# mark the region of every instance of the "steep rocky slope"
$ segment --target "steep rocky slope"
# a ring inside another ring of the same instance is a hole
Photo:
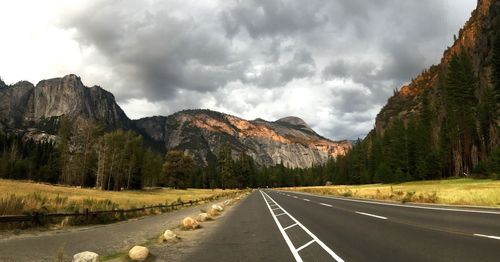
[[[36,86],[26,81],[19,82],[11,86],[7,86],[0,88],[0,122],[4,124],[4,128],[19,129],[24,129],[37,127],[51,121],[57,121],[57,118],[64,115],[73,118],[81,118],[90,119],[100,123],[107,128],[118,128],[129,129],[133,126],[130,120],[123,111],[116,103],[113,95],[98,86],[88,87],[84,86],[80,78],[75,75],[68,75],[62,78],[57,78],[40,81]]]
[[[328,158],[343,155],[350,149],[351,145],[348,141],[334,142],[320,136],[310,129],[304,121],[299,118],[293,117],[284,118],[274,122],[270,122],[260,119],[249,121],[222,113],[206,110],[185,110],[167,117],[155,116],[134,121],[139,130],[147,136],[152,138],[159,143],[163,143],[166,149],[176,149],[185,150],[193,154],[196,160],[205,164],[215,157],[220,147],[225,143],[229,143],[233,150],[234,158],[240,152],[244,151],[255,159],[258,164],[268,166],[280,163],[286,166],[302,168],[327,162]]]
[[[479,81],[478,88],[476,92],[478,99],[484,88],[488,88],[491,82],[491,62],[493,50],[492,46],[494,41],[495,34],[500,31],[500,1],[494,0],[478,0],[477,8],[472,12],[471,17],[460,31],[454,43],[444,51],[441,61],[438,65],[434,65],[412,80],[410,84],[401,87],[397,93],[389,99],[376,118],[375,130],[377,134],[382,134],[386,128],[395,118],[400,117],[407,120],[411,115],[419,113],[421,107],[422,95],[426,90],[430,92],[431,103],[436,104],[439,97],[443,95],[438,88],[440,75],[444,81],[444,76],[450,60],[453,54],[460,53],[463,48],[470,56]]]
[[[459,176],[470,173],[481,161],[485,161],[492,152],[497,149],[500,143],[500,85],[499,74],[493,74],[500,69],[500,53],[500,0],[478,0],[477,7],[472,13],[470,18],[459,32],[453,44],[444,51],[442,59],[438,65],[434,65],[412,80],[410,84],[402,87],[389,100],[377,116],[374,130],[370,132],[366,140],[370,144],[371,139],[384,137],[386,131],[399,119],[403,120],[407,129],[412,129],[407,125],[410,121],[422,116],[424,105],[423,101],[427,101],[425,108],[431,113],[428,117],[431,122],[428,128],[429,136],[424,142],[431,144],[428,149],[434,152],[426,157],[427,165],[437,167],[434,172],[443,174],[447,176]]]

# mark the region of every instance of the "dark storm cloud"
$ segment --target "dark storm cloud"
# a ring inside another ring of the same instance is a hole
[[[75,37],[81,45],[95,48],[106,60],[112,71],[112,78],[120,78],[123,84],[114,92],[121,101],[134,98],[163,103],[170,113],[183,108],[179,101],[189,101],[189,96],[204,97],[214,105],[224,104],[223,108],[236,114],[243,114],[259,107],[260,99],[247,100],[249,104],[228,104],[223,96],[229,94],[235,83],[240,83],[247,92],[237,94],[250,97],[252,90],[278,90],[287,92],[289,86],[298,83],[313,87],[323,86],[326,92],[317,92],[317,96],[332,95],[328,102],[303,106],[312,112],[323,111],[331,112],[330,119],[337,119],[333,127],[316,126],[325,136],[339,138],[355,133],[366,133],[373,125],[373,117],[392,92],[431,64],[438,62],[443,50],[466,18],[455,19],[446,1],[426,0],[411,1],[391,0],[370,1],[366,0],[332,1],[308,0],[245,0],[200,2],[196,1],[133,1],[101,0],[62,15],[60,24],[65,28],[75,29]],[[269,108],[266,118],[271,119],[278,116],[279,109]],[[351,88],[328,84],[339,80],[345,81]],[[206,107],[199,99],[184,105]],[[316,120],[304,119],[310,123]],[[282,99],[278,94],[274,99]]]

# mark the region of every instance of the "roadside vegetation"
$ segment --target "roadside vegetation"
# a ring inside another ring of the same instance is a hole
[[[112,191],[106,191],[94,189],[89,189],[57,185],[44,184],[25,181],[19,181],[0,179],[0,215],[14,215],[35,212],[44,212],[48,213],[57,212],[73,212],[77,211],[81,212],[86,208],[92,211],[119,209],[127,209],[160,204],[170,204],[179,201],[186,201],[199,199],[213,196],[234,191],[229,190],[193,189],[182,190],[166,188],[159,188],[148,190]]]
[[[301,187],[288,188],[284,188],[285,190],[310,193],[315,194],[339,196],[379,200],[384,200],[395,201],[405,203],[409,202],[418,203],[429,203],[453,205],[466,205],[492,207],[500,207],[500,181],[496,180],[482,179],[448,179],[448,180],[409,182],[398,184],[381,184],[361,185],[339,186]]]

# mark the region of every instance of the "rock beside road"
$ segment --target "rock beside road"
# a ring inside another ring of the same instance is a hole
[[[182,223],[182,227],[185,229],[193,229],[193,230],[199,227],[199,225],[197,221],[190,217],[187,217],[183,219]]]
[[[167,241],[172,241],[177,239],[177,235],[170,230],[166,230],[163,235],[164,240]]]
[[[217,204],[213,204],[212,207],[212,209],[214,209],[220,212],[221,212],[225,209],[223,207]]]
[[[215,217],[220,215],[220,212],[215,209],[211,208],[209,210],[208,208],[207,214],[211,217]]]
[[[97,262],[99,259],[99,255],[96,253],[88,251],[86,251],[84,252],[78,253],[73,256],[73,262]]]
[[[210,216],[206,213],[200,213],[197,218],[197,221],[200,222],[205,222],[209,217]]]
[[[131,260],[136,261],[142,261],[146,260],[149,254],[149,252],[148,248],[141,246],[134,246],[129,252],[128,254]]]

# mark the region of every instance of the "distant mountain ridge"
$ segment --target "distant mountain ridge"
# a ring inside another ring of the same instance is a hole
[[[118,129],[133,130],[144,136],[147,141],[164,151],[176,149],[190,153],[199,164],[207,165],[209,161],[214,160],[220,147],[225,143],[229,143],[235,157],[241,150],[252,156],[260,166],[269,166],[279,164],[295,168],[304,168],[325,163],[329,158],[344,154],[352,147],[348,141],[334,142],[319,135],[308,126],[306,122],[297,117],[287,117],[271,122],[260,119],[250,121],[226,114],[208,110],[184,110],[168,116],[156,116],[133,120],[129,119],[117,103],[111,93],[98,86],[86,87],[78,76],[72,74],[63,77],[40,81],[36,86],[26,81],[22,81],[10,86],[0,87],[0,129],[6,132],[21,132],[27,134],[45,133],[54,134],[55,128],[47,128],[47,126],[57,126],[57,120],[62,116],[87,119],[100,123],[108,130]]]

